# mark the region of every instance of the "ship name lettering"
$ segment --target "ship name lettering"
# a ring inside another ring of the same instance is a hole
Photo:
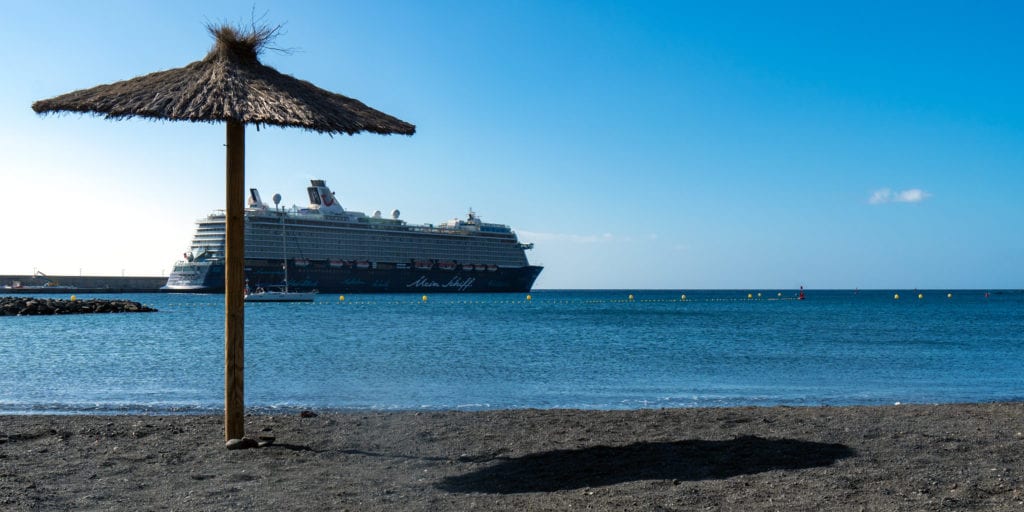
[[[452,277],[446,284],[441,284],[428,278],[425,276],[421,276],[413,282],[406,285],[407,288],[454,288],[460,291],[464,291],[472,286],[475,281],[476,277],[469,277],[461,279],[458,277]]]
[[[454,277],[443,287],[450,288],[456,288],[460,291],[464,291],[470,287],[476,279],[474,277],[470,277],[463,279],[459,279],[458,277]]]
[[[425,276],[420,276],[417,280],[405,286],[408,287],[440,287],[441,285],[434,281],[430,280]]]

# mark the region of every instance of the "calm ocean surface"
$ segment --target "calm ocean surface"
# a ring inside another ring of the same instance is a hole
[[[524,294],[468,295],[392,295],[321,295],[315,304],[249,304],[246,308],[246,405],[250,410],[575,408],[610,409],[752,405],[823,405],[965,402],[1024,400],[1024,293],[971,291],[923,291],[923,300],[913,291],[809,291],[805,301],[793,300],[793,290],[693,291],[639,291],[535,291],[527,302]],[[108,413],[219,412],[223,405],[223,296],[164,294],[79,296],[128,298],[156,307],[159,313],[0,318],[0,413]]]

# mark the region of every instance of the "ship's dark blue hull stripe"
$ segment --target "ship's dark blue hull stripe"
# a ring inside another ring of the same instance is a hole
[[[463,292],[470,293],[493,292],[528,292],[542,269],[538,266],[479,271],[431,269],[382,269],[347,267],[336,268],[323,265],[311,265],[307,267],[288,266],[289,288],[299,291],[317,290],[322,293],[431,293]],[[247,263],[244,271],[250,288],[282,285],[283,273],[280,264]],[[224,266],[215,264],[189,284],[191,289],[168,290],[177,291],[221,293],[224,287]]]

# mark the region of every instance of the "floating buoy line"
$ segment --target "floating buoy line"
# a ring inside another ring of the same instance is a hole
[[[322,305],[366,306],[373,305],[433,304],[448,305],[487,304],[567,304],[664,303],[699,303],[796,301],[806,299],[802,289],[792,296],[784,296],[782,292],[777,292],[774,296],[760,292],[737,293],[736,297],[714,297],[696,298],[683,294],[676,297],[667,297],[647,298],[631,293],[616,297],[579,299],[534,297],[531,293],[516,299],[498,300],[447,300],[454,295],[441,294],[442,300],[431,300],[429,295],[414,296],[402,295],[390,300],[384,299],[362,299],[350,296],[340,295],[333,299],[317,300],[311,303],[291,303],[290,307],[303,307],[311,304]],[[161,307],[223,307],[223,301],[169,303]],[[925,300],[925,293],[916,293],[916,299]],[[902,298],[899,293],[894,293],[892,297],[895,302]],[[267,306],[263,305],[249,305],[248,310]],[[953,293],[946,293],[945,298],[953,299]],[[76,300],[76,296],[71,296],[71,300]],[[989,293],[985,293],[985,298],[989,297]]]
[[[450,304],[593,304],[634,303],[691,303],[724,302],[740,302],[761,301],[765,302],[796,301],[798,297],[754,297],[750,295],[743,297],[734,297],[694,298],[683,294],[677,297],[667,298],[639,298],[633,294],[620,298],[585,299],[540,298],[527,294],[520,299],[498,300],[433,300],[427,295],[390,300],[367,299],[363,300],[357,297],[341,295],[334,299],[316,300],[311,303],[288,303],[289,307],[302,307],[311,305],[343,305],[347,306],[421,304],[430,303],[443,305]],[[164,305],[164,307],[223,307],[223,303],[219,301],[214,302],[172,303]],[[254,310],[267,305],[247,305],[247,309]]]

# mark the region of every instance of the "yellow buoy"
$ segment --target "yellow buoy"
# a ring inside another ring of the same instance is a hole
[[[947,293],[947,298],[952,298],[952,294],[951,293]]]
[[[899,298],[899,294],[897,293],[898,294],[894,294],[894,300],[898,300]]]
[[[339,301],[343,301],[345,300],[345,296],[344,295],[340,295],[339,297]]]
[[[71,295],[70,300],[72,301],[76,301],[77,299],[75,295]]]
[[[423,295],[421,299],[423,302],[427,301],[427,296],[425,295]]]
[[[760,292],[758,292],[757,295],[760,299],[762,297],[762,293]]]
[[[628,296],[628,300],[632,301],[633,299],[634,301],[634,296],[633,294],[629,294]]]
[[[752,294],[748,293],[747,298],[750,299],[753,297]]]
[[[777,295],[778,297],[782,297],[782,293],[780,292],[778,292]]]
[[[919,293],[918,295],[918,299],[923,299],[923,294]]]
[[[681,296],[681,300],[685,301],[686,299],[686,295],[684,294],[682,295]]]
[[[526,300],[528,301],[532,300],[532,296],[528,294],[527,296],[526,294]]]

